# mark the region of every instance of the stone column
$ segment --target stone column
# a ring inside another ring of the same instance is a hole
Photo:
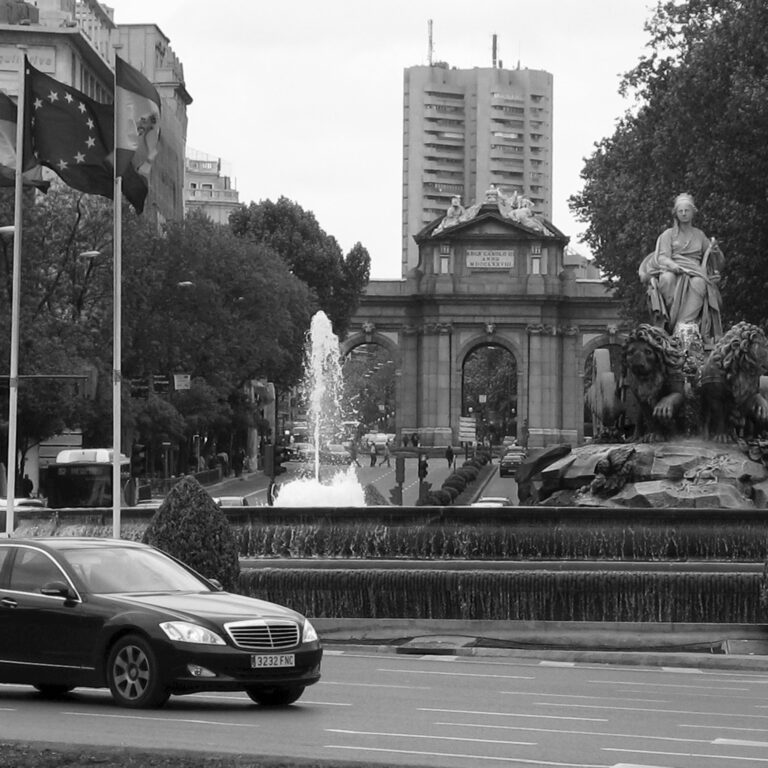
[[[400,396],[398,400],[398,414],[397,421],[399,428],[398,440],[402,443],[402,434],[410,435],[418,429],[420,416],[419,411],[421,377],[419,367],[419,338],[418,329],[411,325],[404,325],[399,332],[402,357],[402,366],[400,380]]]
[[[584,402],[583,389],[584,385],[579,363],[578,342],[580,337],[578,326],[568,326],[560,329],[562,341],[561,395],[562,405],[562,442],[570,442],[574,446],[583,441],[583,422]]]
[[[551,367],[550,355],[552,351],[553,329],[549,326],[538,324],[527,326],[529,352],[527,373],[528,385],[528,412],[529,448],[541,447],[556,441],[554,433],[559,426],[556,422],[555,404],[559,397],[559,388],[552,387],[559,372],[559,366]]]

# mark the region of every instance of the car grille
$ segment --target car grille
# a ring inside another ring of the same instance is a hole
[[[300,629],[297,623],[290,621],[265,620],[231,623],[224,626],[233,641],[238,647],[249,650],[265,650],[290,648],[299,644]]]

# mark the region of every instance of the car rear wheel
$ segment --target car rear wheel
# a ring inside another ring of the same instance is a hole
[[[282,707],[290,705],[299,699],[305,690],[305,686],[294,686],[292,687],[252,687],[246,688],[246,693],[254,702],[264,706]]]
[[[155,653],[148,642],[138,635],[126,635],[118,640],[112,648],[107,661],[107,681],[114,700],[121,706],[133,708],[153,708],[162,706],[169,697],[169,693],[164,687]]]
[[[52,699],[59,698],[73,690],[74,686],[47,684],[40,684],[34,686],[41,696]]]

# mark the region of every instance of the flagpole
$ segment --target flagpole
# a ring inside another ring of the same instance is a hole
[[[12,537],[15,526],[14,521],[14,506],[16,482],[17,432],[18,376],[21,274],[23,153],[25,97],[25,58],[27,47],[23,45],[18,46],[20,60],[18,76],[19,84],[17,105],[15,187],[14,202],[14,223],[12,289],[11,336],[9,380],[8,451],[7,463],[6,522],[6,534]]]
[[[114,113],[113,162],[113,290],[113,463],[112,472],[113,538],[120,538],[122,489],[121,482],[121,412],[122,390],[121,355],[121,309],[122,293],[121,274],[122,218],[122,177],[117,175],[117,155],[118,115],[117,104],[118,94],[117,81],[115,77],[113,107]],[[116,50],[121,46],[115,46]]]

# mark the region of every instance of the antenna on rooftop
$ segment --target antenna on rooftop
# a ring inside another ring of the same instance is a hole
[[[492,67],[495,69],[497,66],[497,35],[494,33],[492,36]]]
[[[429,18],[428,23],[428,65],[431,67],[433,64],[433,20]]]

